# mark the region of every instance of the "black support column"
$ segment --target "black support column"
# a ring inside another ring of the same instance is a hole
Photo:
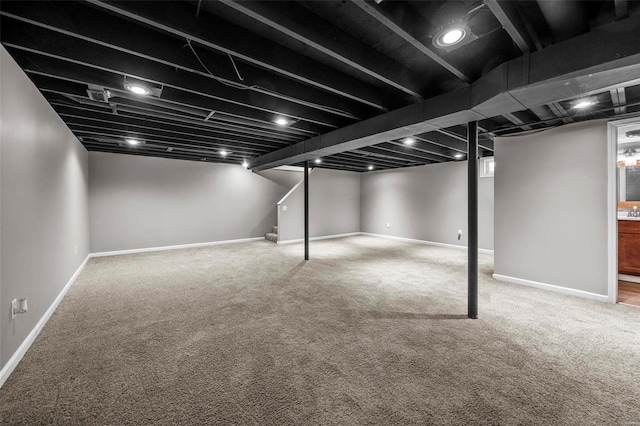
[[[309,161],[305,161],[304,166],[304,242],[305,256],[305,260],[309,260],[309,184],[308,180],[309,176]]]
[[[468,161],[468,317],[473,319],[477,318],[478,310],[478,128],[477,121],[468,122],[468,153],[467,157]]]

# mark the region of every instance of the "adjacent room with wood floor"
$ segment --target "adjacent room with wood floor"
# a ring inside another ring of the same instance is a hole
[[[227,0],[3,2],[0,12],[0,425],[638,425],[640,420],[640,40],[640,2],[628,0],[260,1]]]

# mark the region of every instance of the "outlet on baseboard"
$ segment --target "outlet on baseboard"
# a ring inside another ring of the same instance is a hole
[[[386,227],[389,228],[390,228],[390,225],[392,225],[388,222],[387,221]]]

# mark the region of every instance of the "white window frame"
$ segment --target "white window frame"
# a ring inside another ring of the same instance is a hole
[[[485,178],[494,177],[495,171],[495,158],[493,157],[485,157],[480,159],[480,178]],[[494,163],[494,170],[490,172],[490,164]]]

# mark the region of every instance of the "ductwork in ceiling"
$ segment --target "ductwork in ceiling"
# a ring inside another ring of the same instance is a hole
[[[540,9],[547,22],[552,33],[553,43],[556,43],[589,31],[587,15],[584,6],[581,2],[574,0],[538,0],[537,2]]]

